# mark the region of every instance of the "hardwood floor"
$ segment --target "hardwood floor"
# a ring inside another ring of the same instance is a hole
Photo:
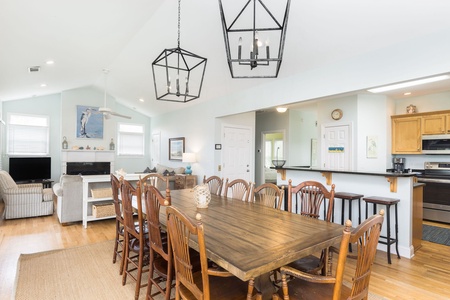
[[[0,219],[0,299],[12,299],[17,268],[17,263],[20,253],[30,253],[84,245],[114,239],[114,220],[106,220],[88,223],[88,228],[84,229],[80,222],[65,226],[60,226],[56,214],[52,216],[13,220],[6,220]],[[387,265],[386,253],[378,251],[371,278],[370,291],[388,299],[450,299],[450,292],[448,281],[450,274],[450,247],[423,241],[422,246],[411,260],[404,258],[398,259],[392,255],[392,265]],[[347,267],[350,272],[354,267],[353,260],[348,260]],[[449,224],[433,224],[449,228]],[[0,203],[0,216],[3,211],[3,203]],[[346,275],[345,280],[350,281],[350,275]]]

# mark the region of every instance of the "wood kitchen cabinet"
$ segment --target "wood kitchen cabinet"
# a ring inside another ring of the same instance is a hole
[[[450,126],[450,114],[434,114],[436,115],[431,115],[423,116],[422,119],[422,134],[444,134],[449,132]]]
[[[421,153],[421,124],[422,118],[419,116],[410,117],[400,116],[392,116],[392,154],[416,154]]]
[[[175,189],[183,189],[192,188],[197,185],[197,176],[193,175],[190,175],[178,174],[176,175],[175,176]]]

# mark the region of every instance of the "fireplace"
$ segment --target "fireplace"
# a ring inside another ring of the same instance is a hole
[[[61,174],[78,175],[78,174],[85,175],[100,175],[109,174],[114,172],[114,157],[115,159],[114,151],[85,150],[63,150],[61,153]]]
[[[110,174],[110,168],[111,170],[110,162],[67,162],[66,165],[66,174],[71,175],[99,175]]]

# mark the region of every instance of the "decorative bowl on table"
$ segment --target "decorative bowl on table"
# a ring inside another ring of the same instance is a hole
[[[275,168],[279,168],[283,167],[286,162],[286,160],[272,160],[272,164],[273,164]]]

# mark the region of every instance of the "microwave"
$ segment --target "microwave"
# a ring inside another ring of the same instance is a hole
[[[446,134],[442,135],[422,135],[422,153],[425,154],[450,154],[450,134]]]

